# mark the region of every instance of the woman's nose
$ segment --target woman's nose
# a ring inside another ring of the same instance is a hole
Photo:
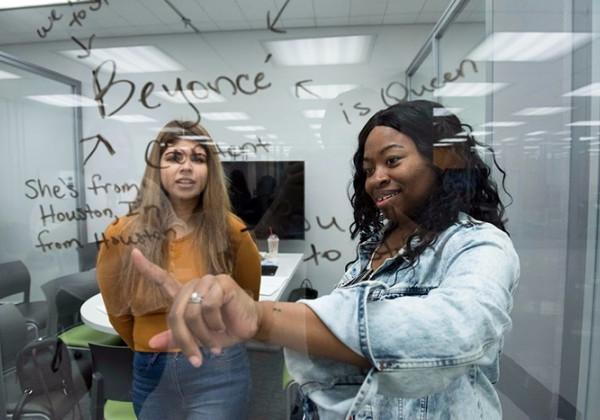
[[[374,181],[379,185],[383,185],[389,182],[389,176],[386,169],[385,168],[381,168],[379,169],[375,169],[375,171],[373,177]]]

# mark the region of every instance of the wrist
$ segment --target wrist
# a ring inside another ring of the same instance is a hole
[[[255,302],[257,313],[257,329],[253,339],[264,342],[267,341],[270,334],[270,329],[271,319],[270,321],[271,307],[273,306],[273,302],[267,301],[261,302]]]

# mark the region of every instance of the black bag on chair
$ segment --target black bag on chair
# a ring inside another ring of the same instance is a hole
[[[312,284],[309,279],[305,278],[302,282],[299,288],[293,289],[290,293],[287,300],[289,302],[295,302],[301,299],[314,299],[318,297],[318,291],[312,287]]]
[[[17,356],[16,369],[17,376],[23,393],[15,408],[12,419],[19,420],[26,409],[27,404],[42,405],[46,408],[52,419],[64,419],[67,413],[71,412],[76,406],[80,417],[82,417],[73,380],[70,353],[63,341],[57,337],[50,337],[32,342],[25,346]]]

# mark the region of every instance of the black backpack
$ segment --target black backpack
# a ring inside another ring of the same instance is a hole
[[[13,415],[13,420],[20,420],[24,407],[35,398],[37,403],[47,407],[52,419],[63,419],[70,410],[75,415],[74,407],[77,406],[79,417],[82,417],[75,390],[72,373],[70,353],[66,346],[60,338],[51,337],[34,341],[26,345],[18,354],[16,364],[16,372],[23,393],[16,406]]]

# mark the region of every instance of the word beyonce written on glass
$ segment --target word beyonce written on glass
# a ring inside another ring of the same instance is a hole
[[[244,95],[253,95],[262,90],[268,89],[272,84],[264,80],[266,75],[262,72],[258,72],[252,79],[247,73],[239,74],[233,78],[223,75],[218,76],[214,80],[205,83],[197,80],[188,81],[185,85],[181,78],[177,76],[173,89],[164,84],[160,84],[163,91],[172,97],[180,95],[194,112],[197,118],[196,122],[200,122],[200,113],[195,103],[207,99],[212,91],[220,95],[224,90],[223,85],[228,86],[232,95],[240,93]],[[126,79],[116,79],[117,71],[117,63],[112,60],[105,60],[93,72],[93,83],[95,95],[95,99],[98,103],[98,109],[102,118],[113,116],[127,105],[136,92],[136,85],[133,81]],[[154,92],[155,86],[154,82],[148,80],[139,91],[139,101],[146,109],[154,109],[161,106],[161,102],[156,102],[155,98],[150,99],[150,95]],[[127,95],[114,109],[109,111],[105,102],[105,98],[109,91],[118,84],[128,87]],[[100,73],[108,68],[109,76],[104,84],[100,79]]]

